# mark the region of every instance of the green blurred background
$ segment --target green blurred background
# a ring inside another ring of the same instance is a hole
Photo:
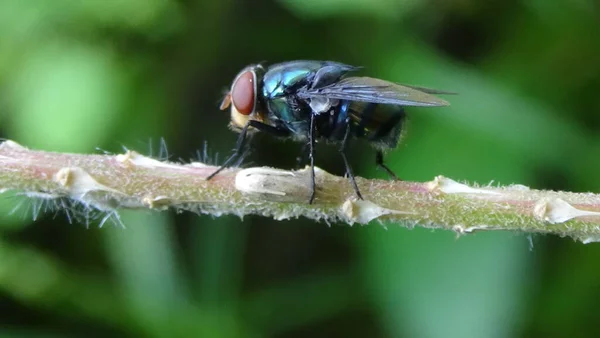
[[[520,183],[536,188],[600,192],[600,7],[597,1],[355,0],[195,0],[0,0],[0,136],[32,148],[86,153],[121,152],[122,146],[157,157],[163,137],[172,160],[197,158],[206,141],[213,160],[225,157],[234,146],[236,135],[227,129],[229,114],[216,109],[224,91],[241,68],[250,63],[306,59],[328,59],[366,67],[364,73],[393,81],[459,92],[448,109],[410,109],[410,125],[403,143],[388,156],[390,165],[403,179],[425,181],[439,175],[479,183]],[[212,217],[173,213],[121,212],[126,229],[69,224],[66,215],[52,211],[32,217],[39,206],[9,195],[0,201],[0,337],[335,337],[594,337],[600,317],[596,303],[600,297],[600,244],[585,245],[556,237],[503,233],[481,233],[456,239],[454,233],[405,228],[394,224],[359,227],[319,224],[301,219],[278,222],[258,217]],[[246,164],[293,167],[301,145],[258,136]],[[356,144],[350,158],[358,175],[385,178],[372,164],[373,155],[365,145]],[[331,173],[344,173],[335,149],[321,147],[316,162]]]

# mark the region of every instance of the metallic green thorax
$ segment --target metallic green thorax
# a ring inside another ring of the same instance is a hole
[[[351,69],[346,65],[338,63],[326,61],[295,61],[277,64],[270,67],[263,77],[262,88],[262,100],[265,104],[269,119],[278,121],[294,132],[299,133],[305,132],[308,126],[307,123],[310,118],[311,110],[306,107],[300,106],[300,103],[296,101],[294,96],[289,94],[298,89],[311,83],[319,69],[321,69],[325,66],[334,66],[347,71]]]

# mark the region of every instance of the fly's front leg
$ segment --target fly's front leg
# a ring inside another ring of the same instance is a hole
[[[210,180],[211,179],[223,170],[231,165],[235,159],[239,156],[246,143],[248,131],[250,127],[254,128],[260,131],[265,132],[278,137],[284,137],[289,136],[289,131],[285,129],[280,128],[271,126],[254,120],[250,120],[243,128],[238,138],[234,152],[223,164],[220,168],[207,177],[206,180]]]
[[[312,204],[315,198],[316,192],[315,169],[314,165],[315,145],[315,124],[314,126],[315,119],[315,115],[311,114],[310,126],[309,135],[309,151],[310,161],[311,173],[310,177],[311,181],[311,193],[309,201],[309,204]]]
[[[232,155],[215,171],[206,178],[207,181],[211,179],[223,170],[231,165],[232,162],[237,158],[244,147],[246,141],[248,130],[250,126],[250,123],[247,123],[243,128],[238,137],[234,151]]]

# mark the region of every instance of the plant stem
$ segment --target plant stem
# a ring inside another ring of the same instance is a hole
[[[209,181],[204,179],[218,168],[200,163],[181,164],[159,161],[130,151],[117,155],[93,155],[58,153],[29,150],[9,140],[0,145],[0,191],[17,190],[32,198],[55,199],[66,198],[89,209],[112,213],[125,208],[142,208],[162,210],[170,208],[217,216],[226,214],[245,215],[261,215],[279,220],[303,216],[318,221],[365,224],[375,220],[386,222],[398,222],[410,227],[417,225],[429,228],[454,230],[458,235],[480,230],[506,230],[530,233],[548,233],[572,238],[587,243],[600,240],[600,194],[578,193],[535,190],[519,185],[500,187],[466,185],[441,176],[424,183],[355,178],[365,200],[357,199],[351,185],[345,178],[332,175],[320,169],[316,170],[317,194],[314,204],[307,204],[310,196],[309,170],[289,171],[269,168],[227,169]]]

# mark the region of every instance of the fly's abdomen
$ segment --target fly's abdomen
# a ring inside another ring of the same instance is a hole
[[[337,118],[349,119],[352,132],[356,138],[363,138],[373,143],[380,148],[391,148],[397,146],[405,117],[404,108],[400,106],[380,104],[356,101],[342,101],[340,107],[340,112]]]

